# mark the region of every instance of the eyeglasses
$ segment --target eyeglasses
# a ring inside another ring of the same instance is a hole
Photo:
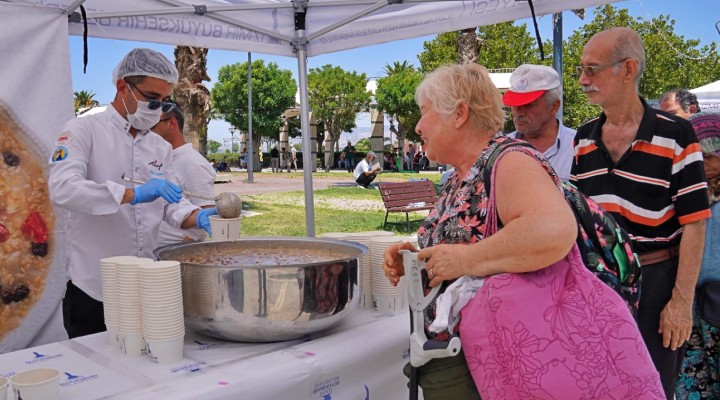
[[[166,112],[170,111],[174,106],[175,108],[175,103],[171,101],[162,101],[158,100],[154,97],[147,94],[140,89],[134,84],[126,80],[125,80],[128,85],[132,88],[138,91],[144,98],[148,100],[148,108],[151,110],[156,110],[162,106],[162,112]]]
[[[588,77],[592,77],[608,67],[616,65],[622,63],[630,58],[626,58],[624,59],[609,63],[591,66],[582,66],[582,65],[575,67],[575,74],[576,78],[580,78],[583,73]]]

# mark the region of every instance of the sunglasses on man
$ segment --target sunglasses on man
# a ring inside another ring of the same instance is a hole
[[[170,111],[174,106],[175,108],[175,103],[171,101],[161,101],[147,94],[140,89],[134,84],[126,80],[124,81],[133,89],[137,90],[148,102],[148,108],[151,110],[156,110],[162,106],[162,112],[166,112]]]

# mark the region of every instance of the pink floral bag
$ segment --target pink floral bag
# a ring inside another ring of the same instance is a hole
[[[665,398],[659,378],[636,324],[622,298],[584,266],[578,248],[575,244],[565,258],[541,270],[520,274],[505,273],[488,277],[474,298],[462,309],[459,329],[467,363],[483,400],[508,399],[624,399],[633,400]],[[485,238],[499,230],[494,191],[496,185],[492,184],[488,203]]]

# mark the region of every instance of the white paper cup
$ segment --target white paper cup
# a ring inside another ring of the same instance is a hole
[[[147,343],[148,353],[152,362],[164,364],[173,363],[181,361],[183,358],[184,336],[180,336],[172,339],[159,341],[149,340]]]
[[[375,304],[377,311],[382,312],[398,313],[407,311],[408,305],[403,294],[391,295],[387,295],[373,294]]]
[[[147,346],[144,338],[142,333],[127,333],[119,332],[118,336],[120,340],[121,346],[121,351],[125,354],[129,356],[142,356],[147,355]]]
[[[59,399],[59,383],[60,371],[52,368],[36,368],[17,373],[10,378],[10,383],[15,400],[55,400]]]
[[[233,218],[222,218],[218,216],[209,216],[212,234],[210,240],[215,241],[224,241],[240,239],[241,221],[241,217]]]
[[[8,385],[9,383],[8,379],[5,378],[0,376],[0,400],[7,400]]]

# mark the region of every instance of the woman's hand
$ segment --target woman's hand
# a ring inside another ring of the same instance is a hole
[[[384,258],[382,267],[386,276],[393,286],[397,286],[401,277],[405,274],[403,261],[403,257],[400,255],[399,251],[404,249],[412,251],[416,251],[415,247],[410,242],[404,242],[402,243],[394,244],[387,248],[384,254]]]
[[[460,244],[442,244],[423,249],[418,254],[418,258],[425,261],[425,267],[430,281],[429,285],[432,287],[436,286],[446,280],[453,280],[464,275],[472,275],[474,271],[465,270],[463,261],[465,252],[468,246]]]

